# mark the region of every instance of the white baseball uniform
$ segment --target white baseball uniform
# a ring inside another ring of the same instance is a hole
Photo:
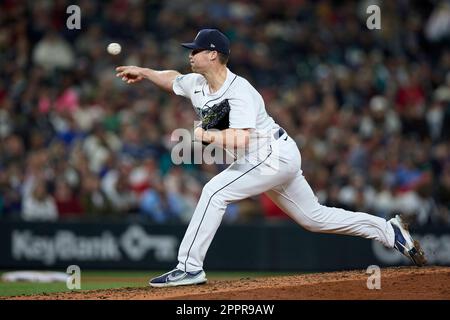
[[[245,155],[245,161],[236,161],[209,181],[204,187],[201,196],[179,249],[177,268],[188,272],[203,270],[203,262],[207,251],[223,217],[227,204],[260,194],[264,192],[287,214],[299,224],[308,230],[316,232],[341,234],[358,236],[379,241],[387,247],[394,248],[394,229],[385,219],[364,213],[347,211],[342,209],[326,207],[320,204],[302,173],[300,152],[296,144],[272,118],[267,114],[263,98],[248,81],[227,69],[227,78],[218,92],[210,93],[208,84],[202,75],[193,73],[176,77],[172,90],[177,94],[190,99],[197,113],[227,98],[230,106],[230,128],[252,129],[248,152]]]

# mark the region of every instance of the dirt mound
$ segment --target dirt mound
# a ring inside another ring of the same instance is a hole
[[[441,299],[450,300],[450,267],[428,267],[424,268],[408,267],[381,269],[381,290],[368,290],[367,285],[367,280],[369,276],[364,270],[315,274],[261,278],[246,278],[231,281],[213,280],[204,285],[168,288],[153,288],[149,287],[135,288],[128,288],[88,291],[78,291],[66,293],[11,297],[11,299],[65,299],[108,299],[177,300],[266,300],[335,299],[398,299],[402,300],[417,299],[423,300],[430,299]]]

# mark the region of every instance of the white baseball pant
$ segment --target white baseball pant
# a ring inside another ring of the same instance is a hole
[[[235,162],[208,182],[204,187],[198,204],[195,210],[179,249],[177,268],[188,272],[203,269],[203,262],[208,249],[225,213],[227,204],[260,194],[264,192],[287,214],[300,225],[309,231],[316,232],[350,235],[377,240],[387,247],[394,248],[394,231],[391,225],[385,219],[365,213],[348,211],[338,208],[327,207],[320,204],[302,173],[301,166],[301,156],[295,142],[286,133],[277,139],[273,138],[270,145],[248,156],[247,162],[241,164]]]

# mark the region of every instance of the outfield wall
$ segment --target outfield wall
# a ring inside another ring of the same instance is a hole
[[[0,223],[0,269],[55,269],[66,268],[70,265],[78,265],[83,269],[130,269],[163,270],[173,268],[176,264],[177,250],[185,230],[185,225],[165,226],[135,223],[31,223],[4,221]],[[271,271],[328,271],[366,268],[370,265],[388,266],[407,265],[408,261],[395,251],[386,249],[376,242],[354,237],[311,233],[292,223],[287,222],[276,224],[263,223],[251,225],[224,225],[220,227],[207,255],[204,268],[208,270],[248,270]],[[438,265],[450,265],[450,228],[423,228],[413,231],[414,236],[421,241],[430,263]]]

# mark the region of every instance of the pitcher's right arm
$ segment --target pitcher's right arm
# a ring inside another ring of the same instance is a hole
[[[166,91],[173,93],[173,82],[177,76],[182,75],[177,71],[173,70],[169,70],[159,71],[148,68],[143,68],[135,66],[120,66],[116,68],[117,75],[115,76],[123,78],[121,79],[129,84],[138,82],[144,79],[150,80],[152,82],[160,88]]]

